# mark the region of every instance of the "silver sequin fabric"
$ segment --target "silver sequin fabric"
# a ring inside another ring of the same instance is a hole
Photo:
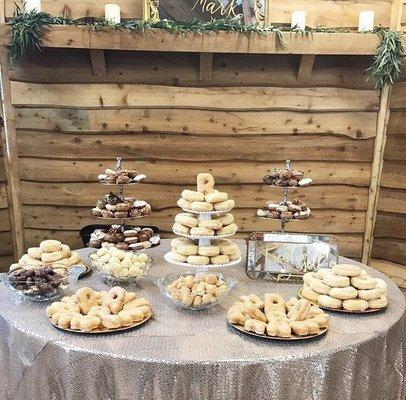
[[[237,331],[228,325],[226,315],[228,309],[241,294],[277,292],[289,297],[296,295],[301,285],[250,280],[244,272],[245,258],[239,266],[221,269],[222,273],[239,281],[238,285],[223,302],[209,310],[197,312],[181,309],[162,296],[155,284],[155,279],[172,272],[183,272],[185,268],[169,265],[162,257],[169,248],[169,241],[165,240],[159,247],[148,251],[155,261],[149,275],[128,289],[150,300],[155,317],[143,325],[128,332],[103,335],[87,335],[62,332],[51,325],[45,314],[46,305],[26,301],[18,303],[7,288],[0,284],[0,400],[40,400],[131,400],[163,399],[178,400],[263,400],[403,400],[405,396],[405,360],[406,355],[405,332],[405,298],[395,284],[378,272],[370,269],[371,275],[382,277],[388,282],[390,303],[386,311],[372,314],[356,315],[331,313],[331,326],[326,335],[312,340],[292,342],[275,341],[252,337]],[[79,280],[77,287],[87,286],[97,290],[109,289],[101,281],[97,273]],[[245,253],[245,243],[240,240],[236,241]],[[82,254],[87,254],[89,250],[81,250]]]

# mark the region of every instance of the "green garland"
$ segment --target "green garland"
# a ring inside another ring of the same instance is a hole
[[[282,32],[290,32],[300,35],[309,35],[317,32],[334,33],[348,33],[348,30],[317,28],[302,30],[285,26],[278,27],[274,26],[246,25],[230,20],[213,20],[208,22],[196,20],[190,22],[163,20],[156,23],[140,20],[129,20],[116,24],[102,19],[88,18],[77,20],[54,17],[46,13],[33,11],[26,12],[17,7],[15,14],[9,22],[11,28],[10,51],[10,59],[14,63],[23,58],[25,54],[41,50],[42,39],[49,29],[50,25],[86,26],[92,30],[103,30],[107,29],[114,30],[120,29],[132,32],[142,32],[149,29],[160,28],[172,33],[183,34],[189,33],[200,34],[222,31],[232,31],[247,34],[255,33],[262,35],[275,34],[277,45],[284,47]],[[376,88],[380,89],[387,85],[393,85],[399,77],[401,64],[404,51],[401,40],[401,33],[379,28],[373,31],[377,34],[381,41],[375,53],[372,66],[367,70],[374,81]]]

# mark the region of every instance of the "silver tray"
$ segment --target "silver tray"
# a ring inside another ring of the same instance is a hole
[[[247,240],[247,257],[246,274],[252,279],[265,279],[277,282],[301,282],[304,273],[311,271],[316,271],[320,268],[329,268],[338,263],[339,254],[338,249],[338,243],[335,237],[325,234],[285,233],[287,232],[254,232]]]

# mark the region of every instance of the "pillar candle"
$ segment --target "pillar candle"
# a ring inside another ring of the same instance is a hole
[[[369,31],[373,30],[374,26],[374,11],[361,11],[359,15],[359,20],[358,31],[360,32],[365,31]]]
[[[24,4],[24,10],[28,12],[33,11],[40,12],[41,10],[41,0],[26,0]]]
[[[294,11],[292,12],[291,21],[291,26],[292,28],[296,26],[298,28],[302,30],[305,30],[305,23],[306,15],[305,11]]]
[[[105,7],[105,19],[108,20],[109,20],[117,24],[121,22],[120,13],[120,8],[118,5],[114,4],[106,4]]]

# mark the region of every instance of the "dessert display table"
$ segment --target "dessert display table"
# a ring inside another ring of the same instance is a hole
[[[405,394],[404,380],[406,355],[405,300],[400,290],[380,273],[370,270],[371,275],[387,279],[390,303],[386,311],[371,314],[355,315],[331,313],[331,325],[327,334],[315,339],[296,342],[271,341],[248,336],[235,330],[227,322],[227,311],[239,295],[276,291],[288,298],[297,294],[300,284],[284,284],[248,279],[242,265],[222,268],[221,272],[239,280],[239,284],[222,303],[206,311],[193,312],[177,307],[162,296],[154,282],[157,277],[186,269],[165,263],[163,256],[170,249],[169,240],[164,240],[162,245],[149,251],[155,262],[148,275],[130,289],[149,299],[154,313],[153,318],[145,324],[127,332],[102,335],[87,335],[62,332],[51,325],[45,314],[45,304],[27,302],[16,304],[5,287],[0,285],[0,367],[1,375],[0,398],[16,400],[30,398],[38,400],[61,399],[196,399],[249,399],[253,398],[314,400],[335,399],[402,399]],[[107,289],[95,273],[80,280],[77,287],[88,286],[100,291]],[[238,240],[239,245],[245,254],[244,241]],[[91,249],[79,250],[83,256]],[[342,258],[344,262],[356,263]]]

